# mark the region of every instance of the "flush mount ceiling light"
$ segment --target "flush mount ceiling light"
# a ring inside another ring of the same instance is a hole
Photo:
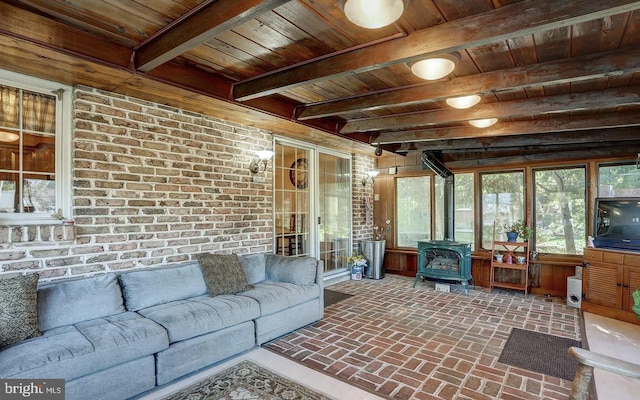
[[[468,95],[470,96],[465,96],[450,98],[446,99],[446,103],[450,106],[457,109],[466,109],[471,107],[477,104],[481,99],[481,97],[477,95]]]
[[[410,0],[340,0],[339,2],[347,18],[353,23],[361,27],[372,29],[380,28],[393,23],[401,16],[404,10],[410,2]]]
[[[11,132],[4,131],[0,131],[0,142],[11,142],[15,141],[19,139],[19,135],[15,133]]]
[[[419,60],[409,65],[414,75],[426,80],[437,80],[443,78],[452,72],[460,58],[459,54],[456,53],[452,54],[445,54],[436,56],[422,60]]]
[[[467,121],[473,126],[479,128],[485,128],[495,124],[497,122],[497,118],[489,118],[485,119],[481,119]]]

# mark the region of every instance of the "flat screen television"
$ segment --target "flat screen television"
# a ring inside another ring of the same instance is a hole
[[[640,198],[596,198],[595,213],[594,246],[601,248],[608,248],[640,251]]]

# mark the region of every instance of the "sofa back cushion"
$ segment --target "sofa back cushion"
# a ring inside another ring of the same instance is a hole
[[[73,280],[49,282],[42,285],[38,288],[38,325],[40,330],[44,331],[58,327],[121,313],[125,311],[121,290],[114,273]]]
[[[287,257],[279,255],[266,254],[266,276],[267,280],[291,283],[299,285],[310,285],[316,282],[317,260],[311,257]]]
[[[240,256],[239,260],[243,268],[248,284],[252,285],[266,280],[265,258],[266,254],[264,253],[255,253],[253,254],[248,254]]]
[[[198,262],[192,262],[176,267],[153,269],[124,273],[119,278],[127,310],[135,311],[152,306],[207,294],[207,289]]]

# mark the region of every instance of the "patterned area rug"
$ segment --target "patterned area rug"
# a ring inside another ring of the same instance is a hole
[[[330,398],[318,393],[299,384],[291,381],[250,361],[245,360],[230,368],[194,384],[168,397],[163,400],[333,400]]]
[[[528,330],[513,328],[498,361],[507,364],[532,371],[537,372],[571,381],[574,377],[578,364],[579,363],[568,354],[569,347],[573,346],[581,348],[581,342],[571,339],[537,332]]]

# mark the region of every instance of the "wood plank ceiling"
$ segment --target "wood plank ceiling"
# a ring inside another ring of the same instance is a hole
[[[517,161],[546,158],[576,159],[613,156],[634,157],[640,150],[640,1],[606,0],[412,0],[400,19],[390,26],[372,30],[359,27],[347,20],[337,0],[134,0],[85,1],[9,0],[0,4],[0,67],[73,84],[84,84],[199,111],[317,143],[373,151],[375,146],[400,154],[436,151],[445,161],[460,167],[486,164],[496,153]],[[409,64],[426,56],[455,53],[460,57],[453,73],[439,81],[425,81],[412,74]],[[482,96],[479,104],[466,110],[453,109],[444,102],[446,98],[474,94]],[[471,127],[468,120],[498,117],[498,123],[486,129]]]

